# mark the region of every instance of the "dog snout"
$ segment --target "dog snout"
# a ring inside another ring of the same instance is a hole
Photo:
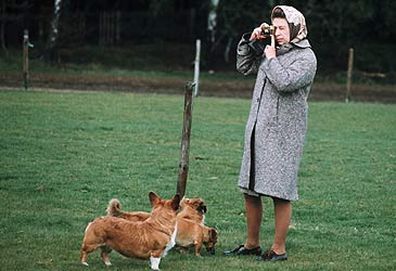
[[[198,209],[200,209],[198,210],[204,213],[208,212],[207,211],[207,209],[206,205],[205,205],[202,203],[201,203]]]
[[[210,256],[211,255],[215,255],[215,247],[211,247],[207,249],[207,250]]]

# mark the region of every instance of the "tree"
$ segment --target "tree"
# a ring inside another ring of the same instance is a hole
[[[208,24],[207,28],[209,33],[209,40],[211,44],[215,43],[215,39],[217,23],[217,10],[219,3],[220,0],[210,0],[210,3],[208,17]]]
[[[0,9],[0,42],[3,50],[7,55],[7,42],[9,42],[7,32],[9,33],[9,29],[7,29],[9,25],[16,25],[21,24],[25,15],[31,6],[28,1],[19,1],[1,0]],[[19,34],[22,36],[22,33]]]
[[[268,6],[263,4],[263,1],[255,0],[248,1],[231,0],[221,1],[219,7],[219,28],[218,26],[219,37],[211,50],[215,50],[221,43],[225,44],[224,53],[224,61],[229,62],[230,58],[231,46],[240,38],[241,34],[250,31],[255,26],[259,24],[268,17],[269,11],[270,10]]]
[[[1,3],[1,10],[0,14],[1,18],[0,24],[0,34],[1,46],[3,50],[7,53],[7,50],[5,42],[5,27],[6,9],[6,0],[2,0]]]
[[[57,50],[57,42],[59,34],[59,24],[61,12],[62,11],[63,1],[61,0],[54,0],[54,11],[50,26],[50,31],[49,33],[47,47],[45,57],[46,60],[51,62],[55,60],[56,60]]]

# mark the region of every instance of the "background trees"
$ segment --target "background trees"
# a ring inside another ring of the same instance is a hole
[[[212,0],[133,0],[63,0],[59,19],[56,45],[49,42],[55,36],[52,27],[57,6],[55,0],[0,0],[0,43],[3,49],[20,47],[23,28],[28,28],[31,40],[42,53],[49,50],[66,48],[71,49],[87,45],[98,46],[117,46],[124,47],[132,44],[159,43],[165,46],[172,44],[194,44],[195,39],[200,38],[203,42],[204,57],[208,66],[223,67],[233,67],[235,47],[242,33],[247,32],[263,21],[269,21],[270,8],[278,4],[288,4],[293,5],[304,13],[308,22],[309,37],[319,59],[319,68],[328,71],[345,67],[347,48],[355,47],[357,65],[368,72],[395,72],[395,46],[392,40],[396,35],[396,18],[395,14],[396,2],[389,0],[376,1],[372,0],[357,0],[353,1],[335,0],[264,1],[260,0],[241,1],[237,0],[220,0],[216,9],[216,27],[215,32],[208,30],[208,16],[213,5]]]

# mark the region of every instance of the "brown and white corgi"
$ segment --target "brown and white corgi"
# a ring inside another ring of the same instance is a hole
[[[163,200],[153,192],[149,192],[149,198],[152,206],[152,210],[148,218],[143,221],[131,221],[121,218],[112,216],[100,217],[89,223],[85,231],[83,242],[81,247],[80,258],[82,264],[87,265],[88,254],[99,248],[101,249],[101,258],[106,265],[111,265],[108,253],[113,249],[125,256],[130,257],[144,259],[150,259],[151,267],[152,270],[159,270],[160,261],[175,244],[177,229],[176,215],[179,208],[180,198],[178,194],[169,200]]]

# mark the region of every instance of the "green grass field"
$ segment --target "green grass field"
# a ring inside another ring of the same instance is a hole
[[[112,267],[106,269],[100,260],[98,252],[91,254],[88,269],[79,264],[79,252],[84,229],[89,221],[104,214],[107,203],[113,197],[118,197],[126,210],[149,210],[148,192],[152,190],[167,198],[173,196],[176,190],[182,119],[183,97],[178,95],[156,95],[91,92],[56,93],[40,92],[0,91],[0,196],[1,270],[149,270],[147,261],[126,258],[112,252]],[[396,105],[352,103],[310,103],[309,131],[299,177],[300,200],[294,204],[293,221],[287,244],[289,261],[280,263],[257,263],[254,258],[224,257],[222,251],[244,242],[245,232],[243,199],[236,186],[242,152],[243,134],[250,101],[241,99],[228,99],[199,97],[194,101],[189,176],[186,196],[200,196],[206,200],[208,207],[206,223],[219,229],[219,239],[216,256],[208,256],[204,250],[200,259],[191,254],[181,255],[173,250],[160,264],[161,270],[394,270],[396,266],[396,226]],[[261,238],[263,247],[270,246],[274,229],[272,203],[266,198]]]

